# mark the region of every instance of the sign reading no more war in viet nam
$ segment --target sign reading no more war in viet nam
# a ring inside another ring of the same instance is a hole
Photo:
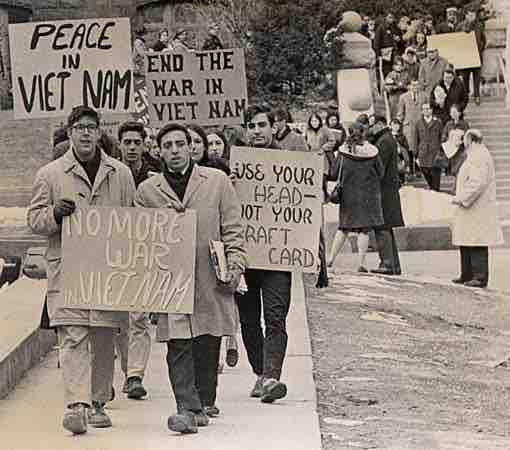
[[[26,23],[9,25],[9,31],[15,119],[22,119],[67,116],[74,106],[84,104],[101,111],[114,112],[131,112],[134,108],[130,25],[128,18],[113,18]]]
[[[192,209],[180,214],[170,209],[134,208],[85,208],[77,210],[64,221],[62,237],[63,262],[61,302],[63,307],[119,311],[139,311],[189,314],[193,312],[196,232],[196,214]]]
[[[145,53],[146,85],[151,126],[160,127],[169,122],[194,123],[205,125],[243,124],[243,113],[247,103],[247,93],[244,54],[244,49],[225,49],[210,51],[193,51],[182,53],[166,51]]]
[[[302,269],[306,272],[315,271],[318,263],[319,234],[322,220],[322,178],[324,163],[324,156],[309,152],[274,150],[244,147],[232,147],[230,160],[232,173],[236,175],[235,187],[241,202],[245,241],[248,257],[248,266],[252,268],[278,270],[289,270]]]

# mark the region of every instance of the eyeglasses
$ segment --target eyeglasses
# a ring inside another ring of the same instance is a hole
[[[98,127],[98,125],[94,124],[85,125],[83,124],[77,124],[79,125],[75,125],[72,127],[76,132],[81,133],[87,132],[90,133],[97,131]]]

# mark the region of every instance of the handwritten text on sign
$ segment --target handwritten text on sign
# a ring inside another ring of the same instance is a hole
[[[82,208],[64,220],[63,235],[63,276],[62,307],[122,311],[139,311],[190,314],[193,310],[195,261],[196,217],[194,210],[181,215],[169,209],[127,208]]]
[[[169,122],[196,122],[202,125],[239,124],[243,122],[243,112],[247,102],[247,94],[244,55],[243,49],[227,49],[223,50],[188,52],[184,53],[160,52],[146,52],[146,79],[151,125],[155,127],[159,127]]]
[[[9,25],[9,32],[14,102],[14,113],[16,119],[59,116],[67,115],[74,106],[84,104],[99,110],[114,112],[131,112],[133,101],[133,82],[129,18],[116,18],[114,19],[100,19],[26,23]]]
[[[244,223],[245,244],[247,249],[249,267],[254,268],[278,270],[289,270],[301,268],[306,271],[316,270],[322,208],[321,204],[323,161],[323,156],[308,152],[273,150],[243,147],[233,147],[231,154],[231,168],[237,178],[235,187],[242,204],[242,216]]]

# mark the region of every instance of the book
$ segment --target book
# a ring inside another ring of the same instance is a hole
[[[224,249],[224,245],[222,241],[210,240],[209,243],[210,255],[213,266],[216,273],[216,276],[219,281],[226,282],[226,278],[228,271],[227,262]]]

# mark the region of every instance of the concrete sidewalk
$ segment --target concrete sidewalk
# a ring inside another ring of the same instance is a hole
[[[304,291],[301,277],[295,277],[296,282],[293,286],[292,306],[288,321],[289,345],[282,381],[287,382],[289,392],[287,397],[272,405],[262,404],[258,399],[250,399],[248,395],[255,379],[243,353],[236,368],[227,368],[219,377],[219,388],[217,404],[222,414],[206,428],[200,428],[198,434],[184,436],[170,432],[166,425],[167,417],[175,411],[175,405],[168,379],[165,358],[165,345],[154,344],[144,384],[149,392],[148,399],[141,401],[128,400],[120,391],[124,380],[120,368],[116,368],[115,386],[118,392],[117,398],[107,406],[114,425],[111,429],[99,429],[89,428],[87,435],[73,436],[61,427],[63,411],[63,390],[60,371],[57,367],[57,355],[54,351],[37,367],[32,370],[8,397],[0,401],[0,441],[2,450],[32,450],[38,448],[59,449],[114,450],[169,449],[190,450],[267,449],[320,450],[321,442],[316,405],[315,386],[312,375],[311,349],[304,300]]]

